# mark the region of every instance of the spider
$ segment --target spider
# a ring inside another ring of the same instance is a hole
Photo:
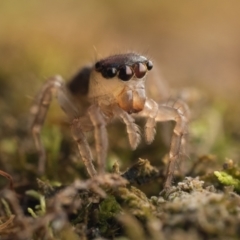
[[[42,87],[37,98],[31,109],[32,117],[31,129],[39,155],[39,164],[38,168],[39,172],[43,172],[46,158],[45,150],[41,141],[40,134],[48,109],[54,95],[56,95],[60,106],[69,118],[71,122],[71,130],[73,138],[77,144],[80,155],[91,178],[95,175],[104,173],[108,144],[106,125],[114,118],[119,118],[125,123],[130,145],[133,150],[138,146],[141,138],[139,128],[135,123],[135,117],[147,118],[144,129],[144,137],[147,144],[149,144],[154,140],[156,124],[158,122],[171,121],[175,121],[171,142],[169,154],[169,159],[166,178],[164,188],[170,188],[176,164],[179,157],[187,127],[187,115],[179,108],[156,103],[153,99],[147,97],[145,89],[146,77],[148,73],[153,67],[152,61],[145,57],[136,53],[130,52],[131,53],[113,55],[96,62],[94,65],[83,67],[69,82],[65,84],[61,76],[54,76],[49,78]],[[97,171],[94,167],[92,153],[84,133],[89,131],[94,131],[95,144],[97,156]]]

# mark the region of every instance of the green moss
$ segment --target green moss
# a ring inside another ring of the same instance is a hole
[[[135,187],[133,186],[129,186],[131,187],[121,187],[117,189],[114,193],[118,202],[126,208],[134,215],[139,218],[144,220],[148,218],[152,215],[151,213],[155,208],[151,202],[144,193]]]
[[[222,184],[226,186],[233,186],[236,191],[240,192],[240,180],[237,179],[227,173],[223,171],[215,171],[214,173],[215,175]]]
[[[35,206],[35,212],[33,209],[29,208],[28,207],[28,212],[34,217],[39,216],[43,216],[46,212],[46,205],[45,196],[41,194],[34,190],[28,190],[26,193],[26,195],[30,196],[38,200],[40,204]]]
[[[116,200],[114,196],[109,195],[106,199],[105,199],[99,204],[99,208],[98,217],[100,230],[103,234],[104,233],[108,231],[110,227],[110,221],[114,218],[121,212],[122,212],[122,209],[118,202]]]

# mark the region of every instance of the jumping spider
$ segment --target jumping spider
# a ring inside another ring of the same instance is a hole
[[[180,152],[187,126],[187,118],[181,109],[162,104],[158,104],[153,100],[147,97],[145,90],[146,75],[153,67],[153,63],[145,57],[135,53],[129,53],[115,55],[108,57],[96,62],[94,66],[87,66],[81,69],[79,73],[65,85],[64,80],[59,76],[50,77],[43,86],[31,110],[33,117],[31,127],[32,133],[40,156],[39,163],[39,171],[43,173],[46,160],[45,151],[40,138],[40,132],[46,115],[54,93],[56,93],[59,104],[68,117],[70,118],[72,135],[77,144],[79,152],[86,167],[88,173],[92,178],[97,172],[93,164],[93,159],[92,154],[84,133],[88,131],[94,131],[95,142],[96,146],[98,173],[102,173],[105,171],[105,165],[108,143],[106,125],[115,117],[119,118],[125,123],[131,148],[135,150],[140,141],[140,134],[139,129],[134,120],[135,117],[141,117],[146,118],[146,123],[144,129],[144,137],[147,145],[154,141],[156,122],[175,121],[175,125],[171,141],[166,181],[164,187],[166,188],[170,187],[177,159],[179,158]]]

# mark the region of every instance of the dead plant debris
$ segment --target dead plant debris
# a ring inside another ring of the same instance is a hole
[[[148,160],[139,159],[139,161],[122,174],[115,166],[115,173],[100,175],[88,180],[75,180],[71,183],[64,186],[53,184],[48,180],[36,179],[37,183],[36,189],[28,189],[20,199],[12,189],[3,189],[0,194],[0,235],[1,239],[31,240],[46,239],[122,239],[184,239],[187,235],[187,239],[238,239],[239,235],[240,213],[240,198],[238,194],[240,177],[240,168],[231,160],[227,159],[221,170],[212,172],[206,176],[186,177],[172,186],[164,196],[157,195],[149,197],[134,184],[147,184],[151,186],[152,182],[158,180],[157,168],[151,166]],[[27,199],[28,203],[24,210],[23,198]],[[200,165],[203,159],[199,158],[200,163],[195,165]]]

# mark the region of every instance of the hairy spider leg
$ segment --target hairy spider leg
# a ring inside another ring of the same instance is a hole
[[[64,82],[61,76],[53,76],[46,81],[41,90],[37,98],[30,111],[32,115],[31,128],[31,132],[32,132],[39,156],[38,170],[39,174],[43,174],[45,170],[46,158],[46,154],[40,135],[43,124],[54,94],[57,93],[58,101],[61,107],[70,118],[73,119],[71,128],[72,130],[73,139],[75,140],[78,146],[79,152],[82,158],[88,172],[91,177],[97,174],[93,164],[92,156],[90,148],[88,144],[85,136],[80,126],[79,118],[77,118],[78,112],[74,105],[67,95]]]
[[[99,106],[95,105],[90,106],[88,110],[88,113],[91,121],[94,127],[94,134],[95,142],[97,157],[97,162],[99,173],[101,174],[105,172],[106,159],[107,155],[108,143],[108,139],[106,127],[106,122],[104,118],[104,116]]]
[[[156,122],[174,121],[176,122],[175,126],[173,130],[173,134],[171,140],[169,155],[169,160],[167,170],[167,175],[166,180],[164,185],[164,189],[170,188],[176,164],[180,154],[181,149],[181,145],[183,141],[183,137],[187,130],[187,119],[179,109],[176,109],[172,107],[160,105],[159,104],[157,114],[155,113],[154,107],[157,104],[153,104],[153,100],[148,99],[145,104],[144,110],[140,112],[136,115],[147,117],[148,119],[152,117],[150,113],[154,112],[154,116],[156,114],[155,119]],[[145,127],[145,131],[150,131],[149,128],[149,124],[148,127]],[[152,129],[151,132],[155,132]],[[148,121],[147,119],[147,123],[148,125]],[[145,135],[147,135],[146,132]]]

